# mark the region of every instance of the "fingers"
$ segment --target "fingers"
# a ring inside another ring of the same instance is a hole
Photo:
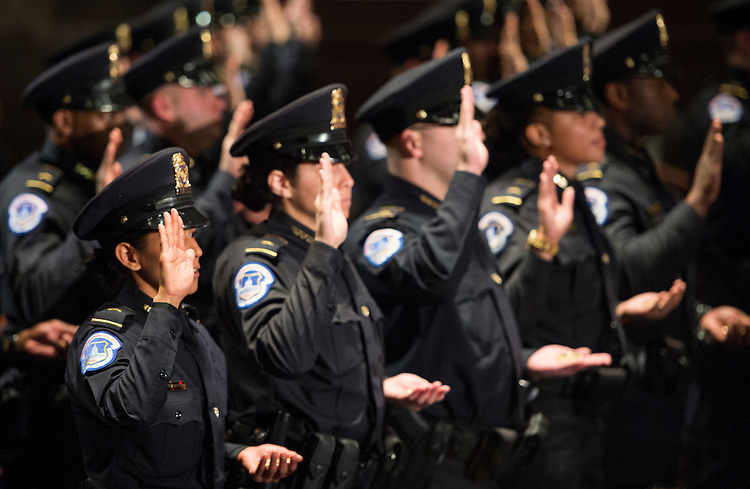
[[[230,138],[234,143],[247,126],[254,115],[254,106],[251,100],[244,100],[239,104],[232,117],[227,133],[226,137]]]
[[[108,143],[105,149],[102,161],[102,165],[112,165],[115,161],[116,156],[118,148],[122,144],[123,140],[122,132],[120,128],[116,127],[110,131],[109,136]]]

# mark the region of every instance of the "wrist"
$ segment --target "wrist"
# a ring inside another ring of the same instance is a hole
[[[551,261],[557,253],[559,249],[558,242],[549,241],[546,236],[543,228],[531,230],[527,238],[526,244],[526,248],[532,250],[542,258],[548,261]]]

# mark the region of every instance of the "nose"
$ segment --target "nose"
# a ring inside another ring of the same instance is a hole
[[[202,255],[202,249],[197,242],[194,236],[195,229],[189,229],[185,230],[186,236],[186,245],[188,249],[193,249],[195,253],[195,258],[200,258]]]
[[[606,123],[604,119],[599,113],[594,111],[592,111],[588,112],[591,124],[596,128],[598,129],[602,129],[605,125]]]
[[[340,188],[349,188],[353,187],[354,183],[353,179],[344,164],[334,164],[332,166],[334,185]]]

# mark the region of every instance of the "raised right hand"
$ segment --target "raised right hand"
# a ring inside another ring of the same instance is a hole
[[[695,168],[692,185],[685,199],[686,203],[694,208],[698,214],[705,218],[711,206],[716,200],[719,194],[721,182],[723,147],[724,142],[721,123],[718,119],[714,119],[707,133],[701,154]]]
[[[325,243],[332,247],[337,248],[343,243],[347,236],[348,230],[348,222],[342,208],[339,190],[333,186],[333,176],[332,163],[328,154],[323,152],[320,162],[319,176],[321,180],[319,192],[315,200],[316,222],[316,234],[315,239]]]

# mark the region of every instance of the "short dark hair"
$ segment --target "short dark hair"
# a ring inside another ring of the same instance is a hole
[[[272,170],[277,169],[281,171],[294,183],[297,175],[297,166],[302,162],[298,159],[278,153],[273,160],[259,164],[246,165],[240,177],[236,180],[232,190],[232,198],[243,204],[251,211],[262,211],[269,202],[276,209],[280,203],[280,197],[273,193],[268,185],[268,176]]]

